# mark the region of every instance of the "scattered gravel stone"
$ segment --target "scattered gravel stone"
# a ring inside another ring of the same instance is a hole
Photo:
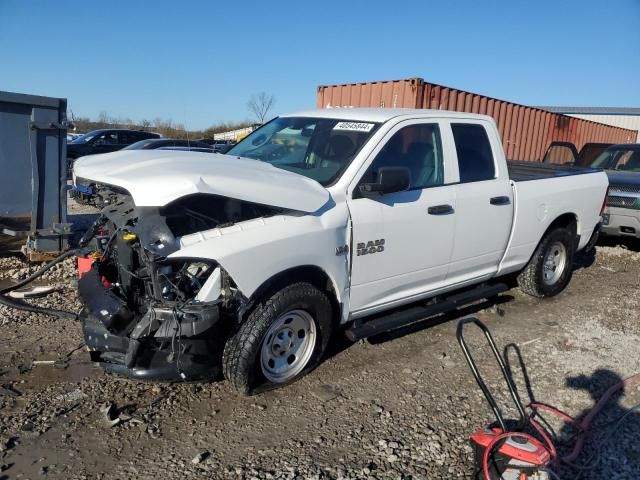
[[[210,455],[210,451],[205,450],[196,455],[191,461],[192,464],[198,464],[202,462],[207,459]]]
[[[473,453],[469,440],[470,433],[492,421],[491,413],[465,363],[455,339],[456,316],[417,332],[379,343],[360,342],[333,354],[308,376],[286,387],[249,398],[239,396],[226,382],[204,382],[196,384],[136,382],[91,366],[78,322],[0,308],[0,385],[9,385],[22,395],[0,394],[0,469],[13,479],[20,472],[23,478],[100,479],[115,478],[181,478],[323,480],[467,479],[472,477]],[[598,247],[595,265],[577,270],[567,292],[544,302],[511,290],[499,308],[483,306],[484,310],[464,309],[486,322],[500,348],[515,342],[527,367],[535,398],[577,415],[583,414],[616,378],[625,378],[640,369],[640,248]],[[587,442],[581,461],[596,453],[602,459],[595,469],[582,473],[582,480],[635,478],[640,470],[640,415],[629,414],[606,445],[596,448],[600,432]],[[76,266],[70,258],[48,274],[45,281],[62,289],[47,297],[27,300],[37,305],[76,311],[81,307],[75,291]],[[469,333],[468,343],[506,415],[515,419],[504,384],[481,334]],[[611,401],[600,420],[602,434],[635,404],[640,403],[640,389],[632,388]],[[0,282],[24,278],[37,269],[16,257],[0,258]],[[525,401],[529,399],[516,358],[511,357],[514,376]],[[104,428],[100,407],[111,404],[109,419],[118,423],[112,428]],[[31,364],[38,359],[52,360],[63,368]],[[572,433],[561,421],[553,428],[570,438]],[[576,471],[559,469],[560,478],[577,478]],[[89,215],[91,211],[74,210],[72,215]],[[586,383],[568,383],[572,379],[586,379]]]

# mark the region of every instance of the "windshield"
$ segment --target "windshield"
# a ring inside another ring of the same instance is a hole
[[[278,117],[252,133],[228,151],[227,154],[260,160],[282,169],[297,173],[317,181],[325,187],[337,179],[379,125],[371,122],[355,122],[331,119],[303,117]]]
[[[71,142],[72,143],[78,144],[87,143],[101,132],[102,131],[91,131],[80,136]]]
[[[591,166],[610,170],[627,171],[640,172],[640,149],[631,149],[617,148],[615,149],[607,149],[594,160]]]

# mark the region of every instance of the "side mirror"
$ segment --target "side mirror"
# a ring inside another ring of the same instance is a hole
[[[390,166],[380,168],[377,173],[376,183],[364,183],[359,186],[360,194],[365,197],[370,197],[378,195],[386,194],[408,190],[411,182],[410,173],[408,167]]]

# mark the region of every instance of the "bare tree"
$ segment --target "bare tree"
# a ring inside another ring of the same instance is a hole
[[[111,118],[107,112],[103,110],[99,113],[98,117],[97,122],[103,124],[107,127],[111,122]]]
[[[261,92],[256,95],[252,95],[252,96],[248,102],[247,105],[248,110],[254,114],[260,123],[264,123],[264,122],[275,103],[275,97],[265,92]]]

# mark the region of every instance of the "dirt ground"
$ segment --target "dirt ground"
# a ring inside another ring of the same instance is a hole
[[[569,288],[555,299],[538,300],[511,289],[495,304],[482,304],[427,321],[408,331],[351,345],[338,334],[331,354],[314,372],[291,386],[254,397],[239,397],[226,382],[187,384],[139,383],[108,374],[90,364],[78,322],[0,308],[0,479],[169,478],[298,478],[303,479],[378,478],[382,479],[471,478],[473,455],[467,438],[473,431],[491,421],[491,413],[472,378],[455,339],[456,319],[473,313],[486,322],[500,347],[510,344],[509,355],[521,396],[552,404],[573,415],[582,415],[608,387],[640,370],[640,255],[637,244],[624,249],[614,244],[598,247],[594,263],[586,268],[577,267]],[[640,387],[632,387],[609,402],[577,463],[590,469],[556,468],[561,479],[637,478],[640,467],[640,412],[629,410],[640,401]],[[35,303],[73,310],[80,308],[75,292],[75,269],[70,259],[44,279],[61,290]],[[508,397],[481,335],[470,327],[467,338],[502,405],[509,405]],[[28,267],[19,258],[0,258],[0,284],[25,276]],[[559,436],[569,442],[572,434],[570,426],[551,422]],[[531,387],[529,393],[515,354],[519,349]],[[104,406],[110,406],[114,425],[107,424]],[[81,216],[90,212],[78,208],[71,213]],[[513,408],[507,407],[507,415],[514,416]]]

